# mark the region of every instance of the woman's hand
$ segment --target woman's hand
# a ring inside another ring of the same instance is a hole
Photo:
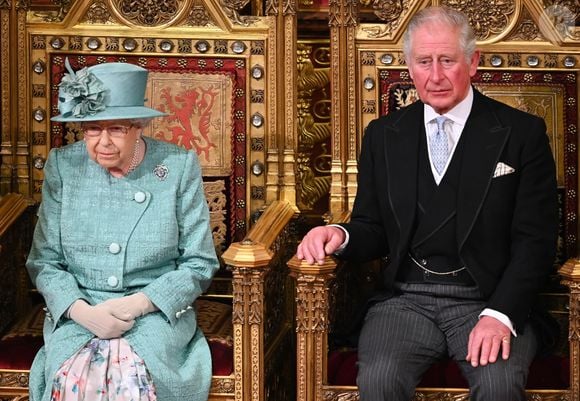
[[[133,327],[135,322],[133,317],[128,314],[119,313],[110,306],[103,303],[93,306],[88,304],[85,300],[79,299],[72,304],[68,311],[68,317],[91,332],[100,339],[104,339],[119,338],[124,333]]]
[[[108,306],[113,310],[115,315],[121,317],[118,315],[124,316],[128,315],[132,319],[148,314],[157,310],[157,309],[147,296],[141,292],[131,295],[118,298],[113,298],[105,301],[101,304]]]

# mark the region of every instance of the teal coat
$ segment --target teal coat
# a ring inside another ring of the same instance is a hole
[[[142,291],[160,310],[137,319],[134,327],[123,336],[143,359],[152,377],[159,401],[199,401],[207,399],[211,380],[211,359],[208,344],[197,326],[195,311],[189,306],[206,289],[219,266],[215,253],[209,222],[209,214],[196,155],[176,146],[146,137],[147,153],[142,163],[126,177],[116,178],[88,157],[84,141],[51,151],[46,163],[41,205],[27,267],[33,281],[45,300],[48,310],[44,326],[44,346],[36,356],[30,374],[31,401],[49,401],[53,376],[59,367],[93,337],[92,333],[65,317],[65,312],[74,301],[81,298],[92,304]]]

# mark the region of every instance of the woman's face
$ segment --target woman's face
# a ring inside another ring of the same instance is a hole
[[[105,120],[101,121],[87,122],[82,123],[82,128],[89,157],[110,172],[123,174],[128,170],[132,160],[137,140],[140,136],[142,128],[132,124],[130,120]]]

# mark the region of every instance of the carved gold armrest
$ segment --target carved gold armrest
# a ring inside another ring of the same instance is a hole
[[[231,244],[221,257],[232,270],[233,306],[232,316],[234,351],[234,391],[236,400],[264,400],[265,376],[264,356],[265,352],[265,325],[267,321],[266,310],[266,296],[265,279],[270,270],[270,263],[275,259],[276,245],[295,213],[294,209],[289,202],[277,201],[269,205],[249,232],[243,241]]]
[[[290,273],[296,280],[296,327],[297,337],[296,341],[297,375],[297,400],[322,400],[322,383],[326,382],[327,372],[326,373],[328,347],[327,342],[329,326],[329,283],[334,277],[337,264],[333,258],[327,256],[321,265],[307,263],[294,256],[288,263]]]
[[[570,400],[580,400],[580,258],[571,258],[560,268],[559,273],[563,279],[560,281],[570,289],[569,312],[569,342],[570,364]]]

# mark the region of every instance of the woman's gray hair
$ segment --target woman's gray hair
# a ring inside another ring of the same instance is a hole
[[[421,10],[412,17],[406,30],[403,37],[403,51],[405,59],[408,63],[411,55],[412,47],[412,37],[416,30],[428,23],[442,23],[459,30],[459,44],[467,60],[470,60],[476,49],[476,38],[468,19],[463,13],[445,6],[438,7],[428,7]]]
[[[150,122],[153,119],[151,118],[133,118],[135,119],[130,119],[130,121],[131,125],[136,126],[142,128],[146,127]]]

